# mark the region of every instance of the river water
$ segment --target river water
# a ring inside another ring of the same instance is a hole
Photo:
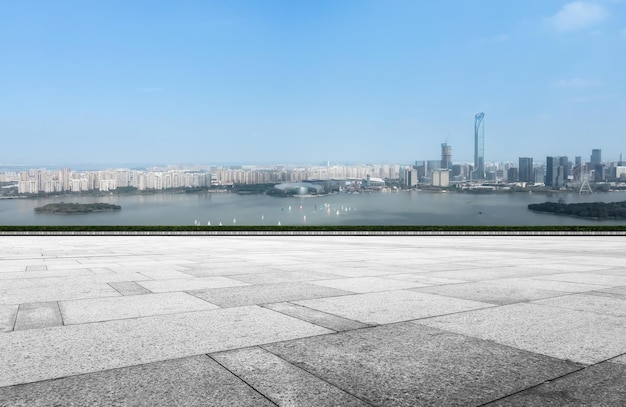
[[[566,203],[599,201],[610,202],[626,200],[626,192],[598,193],[592,195],[528,193],[494,193],[476,194],[451,192],[447,193],[422,191],[403,191],[384,193],[339,194],[315,197],[275,197],[263,195],[242,195],[231,193],[116,195],[97,197],[72,197],[37,199],[0,199],[0,225],[209,225],[314,225],[564,225],[626,225],[626,220],[610,220],[602,221],[535,213],[527,209],[527,204],[564,199]],[[35,213],[34,207],[61,201],[86,203],[103,202],[121,205],[123,210],[115,212],[69,215]]]

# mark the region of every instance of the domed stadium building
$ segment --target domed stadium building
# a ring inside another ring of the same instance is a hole
[[[324,187],[320,185],[316,184],[308,183],[282,183],[274,186],[275,191],[274,192],[278,195],[317,195],[325,193]]]

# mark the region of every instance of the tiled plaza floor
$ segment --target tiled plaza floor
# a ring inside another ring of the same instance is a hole
[[[0,236],[0,406],[455,406],[626,406],[626,236]]]

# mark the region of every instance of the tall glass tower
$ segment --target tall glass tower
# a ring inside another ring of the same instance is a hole
[[[445,142],[441,144],[441,168],[444,169],[451,169],[452,167],[452,147]]]
[[[481,112],[475,115],[474,132],[474,169],[472,175],[473,179],[485,179],[484,154],[484,118],[485,114]]]

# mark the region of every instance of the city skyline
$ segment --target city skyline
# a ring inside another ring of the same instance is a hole
[[[3,141],[0,164],[89,165],[191,163],[236,163],[403,162],[440,157],[443,140],[453,147],[453,162],[473,162],[474,140],[473,120],[476,112],[486,112],[484,162],[515,161],[520,157],[586,156],[590,146],[602,146],[605,161],[619,160],[626,128],[626,81],[622,80],[626,58],[626,3],[612,0],[568,1],[447,1],[432,3],[360,1],[300,3],[288,2],[210,2],[190,1],[179,4],[109,1],[77,2],[8,2],[0,6],[0,87],[0,132]]]
[[[442,164],[441,168],[451,168],[453,164],[473,167],[475,161],[454,159],[453,146],[446,141],[440,144],[440,157],[414,157],[406,162],[374,160],[368,162],[362,161],[337,160],[333,162],[326,160],[315,162],[313,160],[297,162],[293,161],[279,161],[273,162],[265,161],[201,162],[158,162],[142,163],[138,162],[126,163],[116,163],[94,164],[82,163],[74,164],[68,163],[48,165],[44,163],[0,163],[0,172],[11,171],[22,171],[44,169],[59,169],[70,167],[77,171],[91,171],[125,169],[142,170],[158,168],[163,169],[175,169],[180,170],[198,168],[220,167],[227,168],[273,168],[277,167],[292,168],[299,168],[345,166],[379,166],[384,165],[411,166],[418,162],[430,162],[437,161]],[[561,154],[565,158],[574,158],[576,164],[584,163],[589,164],[614,164],[623,163],[623,153],[619,153],[615,159],[602,159],[602,148],[591,148],[586,152],[578,152],[572,156]],[[516,159],[508,160],[484,160],[483,164],[484,168],[496,166],[509,165],[522,167],[522,159],[541,165],[547,164],[551,156],[545,154],[539,157],[523,157],[519,154]],[[568,159],[569,163],[574,163],[572,159]]]

